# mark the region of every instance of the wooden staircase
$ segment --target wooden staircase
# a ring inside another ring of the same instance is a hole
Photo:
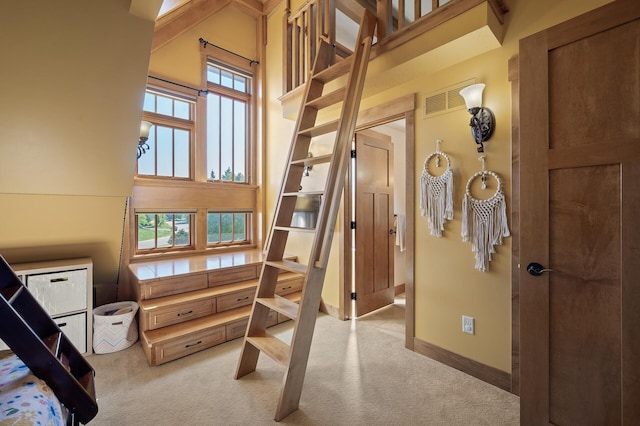
[[[96,416],[98,409],[95,395],[94,370],[77,349],[73,345],[17,276],[5,260],[0,256],[0,331],[0,337],[37,377],[45,381],[59,400],[70,412],[74,424],[87,423]]]
[[[304,379],[316,318],[319,310],[322,289],[334,230],[349,160],[351,147],[377,18],[366,10],[362,19],[354,53],[351,57],[332,66],[335,55],[334,48],[325,42],[321,43],[307,82],[276,207],[272,229],[266,250],[267,256],[262,266],[260,278],[235,376],[236,380],[255,370],[260,352],[264,352],[286,368],[275,417],[278,422],[297,409]],[[310,232],[310,229],[291,226],[296,203],[302,198],[322,196],[314,233],[307,265],[282,259],[290,232]],[[277,278],[282,271],[304,274],[302,293],[299,305],[275,294]],[[305,167],[328,162],[328,170],[324,190],[320,192],[301,192],[301,182]],[[268,317],[271,309],[296,321],[290,345],[266,331]],[[313,138],[335,132],[335,138],[332,154],[309,158],[309,148]],[[322,123],[317,123],[318,111],[342,103],[339,119]],[[346,86],[325,93],[325,85],[335,86],[337,78],[347,75]]]

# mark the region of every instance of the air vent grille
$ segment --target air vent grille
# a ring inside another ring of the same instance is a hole
[[[425,115],[428,115],[447,110],[447,94],[443,92],[426,98],[425,101]]]
[[[466,108],[464,99],[458,92],[463,88],[475,82],[471,80],[446,88],[442,89],[425,98],[424,103],[424,118],[458,110]]]

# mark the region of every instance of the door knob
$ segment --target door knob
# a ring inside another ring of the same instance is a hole
[[[562,272],[557,270],[545,268],[539,263],[533,262],[528,264],[526,269],[528,273],[534,276],[539,276],[543,274],[545,272],[556,272],[562,274],[564,273]]]
[[[394,229],[390,229],[389,232],[390,235],[396,234],[396,231]]]

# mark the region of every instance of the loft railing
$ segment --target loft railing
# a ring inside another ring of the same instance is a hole
[[[283,89],[285,94],[304,84],[320,41],[323,40],[336,47],[337,60],[351,55],[349,47],[343,45],[336,38],[336,8],[356,25],[362,15],[363,8],[367,8],[377,16],[377,43],[405,28],[409,31],[431,16],[444,11],[440,9],[458,7],[462,10],[470,8],[484,1],[488,1],[500,19],[507,10],[503,5],[502,0],[309,0],[293,13],[290,8],[290,0],[287,0],[284,19]]]
[[[321,40],[334,45],[335,37],[335,7],[334,0],[310,0],[294,13],[291,13],[288,0],[284,18],[284,38],[285,42],[284,59],[284,87],[285,93],[303,85],[306,81],[308,71],[312,65],[312,61],[315,57],[317,48]]]

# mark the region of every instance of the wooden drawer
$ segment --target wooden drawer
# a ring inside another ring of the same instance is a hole
[[[226,325],[226,339],[227,341],[235,339],[244,336],[248,323],[248,318],[240,320],[230,323]]]
[[[183,303],[176,305],[155,309],[149,312],[140,311],[140,324],[141,330],[152,330],[170,325],[175,324],[216,313],[216,301],[214,297],[209,299]]]
[[[225,326],[221,325],[216,327],[205,329],[169,340],[164,341],[150,346],[151,365],[157,365],[165,363],[199,351],[219,344],[225,342]]]
[[[276,294],[280,295],[284,295],[294,293],[302,290],[303,276],[294,278],[288,279],[278,282],[276,286]]]
[[[207,288],[207,274],[197,274],[195,275],[188,275],[172,278],[146,282],[141,284],[141,294],[143,299],[148,299],[170,295]]]
[[[226,270],[224,269],[208,273],[208,283],[209,287],[213,287],[235,282],[254,279],[258,277],[258,265],[248,265]]]
[[[217,297],[217,311],[221,312],[239,307],[248,305],[252,304],[255,296],[256,291],[254,287],[249,289],[245,290],[227,294]]]

